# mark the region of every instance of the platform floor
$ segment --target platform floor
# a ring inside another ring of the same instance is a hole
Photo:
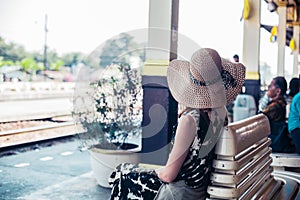
[[[57,184],[55,184],[39,190],[28,195],[23,196],[17,199],[32,200],[70,200],[108,200],[110,197],[110,189],[101,187],[97,184],[93,176],[93,172],[89,172],[79,176],[69,179]]]
[[[106,200],[110,198],[110,189],[100,187],[96,182],[91,169],[89,153],[79,148],[80,144],[77,138],[67,137],[59,140],[53,140],[37,143],[28,144],[16,147],[4,148],[0,148],[0,199],[3,200]]]

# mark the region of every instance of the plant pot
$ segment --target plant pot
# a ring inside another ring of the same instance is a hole
[[[139,162],[139,155],[138,153],[140,150],[139,146],[134,144],[127,144],[132,147],[134,147],[133,148],[125,150],[110,150],[98,148],[97,145],[92,147],[89,151],[90,155],[91,165],[94,175],[98,184],[103,187],[109,188],[108,179],[110,175],[116,166],[124,162],[132,163],[134,164],[138,164]]]

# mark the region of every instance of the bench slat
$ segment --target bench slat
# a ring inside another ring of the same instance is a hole
[[[268,181],[264,184],[262,186],[256,193],[249,197],[253,197],[252,198],[253,199],[257,199],[272,200],[274,196],[282,186],[282,182],[275,180],[273,176],[271,176],[271,178],[267,180]]]
[[[233,171],[232,174],[230,174],[220,173],[220,171],[214,172],[211,175],[211,180],[218,183],[222,183],[226,184],[237,185],[243,180],[251,173],[252,173],[262,167],[268,165],[265,163],[269,163],[269,165],[272,161],[270,157],[269,159],[270,152],[271,151],[267,152],[262,156],[252,160],[249,164],[237,171]]]
[[[264,114],[260,114],[240,121],[229,124],[228,128],[224,130],[224,131],[221,135],[219,140],[216,146],[215,153],[218,155],[231,156],[235,156],[264,138],[267,138],[270,133],[270,129],[269,122],[267,118]]]
[[[213,197],[216,198],[216,197],[225,199],[232,198],[238,198],[242,196],[243,195],[245,195],[253,190],[258,190],[265,181],[270,178],[272,171],[271,169],[266,170],[260,170],[253,173],[249,179],[244,181],[236,187],[232,188],[228,187],[228,185],[224,184],[216,184],[208,186],[207,192]]]
[[[215,169],[228,170],[236,170],[242,167],[257,155],[259,155],[257,154],[263,155],[266,151],[271,152],[271,149],[269,148],[268,147],[271,141],[269,138],[267,141],[266,141],[260,146],[254,149],[252,147],[253,151],[238,160],[233,161],[229,159],[225,160],[221,160],[221,158],[213,160],[213,166]]]
[[[278,199],[300,199],[300,174],[296,173],[285,174],[284,172],[273,172],[273,165],[285,165],[300,167],[300,157],[298,154],[294,160],[286,160],[291,158],[291,153],[286,157],[282,155],[274,157],[274,153],[271,158],[271,149],[269,146],[271,141],[268,137],[270,130],[269,122],[266,116],[261,114],[253,117],[230,124],[226,130],[222,133],[216,146],[215,152],[217,157],[213,162],[213,166],[214,170],[211,175],[211,185],[209,185],[207,191],[209,195],[209,199],[234,199],[238,200],[259,199],[269,200]],[[281,163],[272,162],[272,157]]]
[[[299,168],[300,170],[300,155],[298,154],[294,154],[278,153],[275,153],[271,154],[271,156],[273,159],[273,161],[272,166],[277,167],[286,167]]]
[[[297,194],[298,192],[299,194],[299,185],[296,181],[292,179],[287,176],[278,176],[278,174],[275,178],[278,180],[280,180],[284,183],[283,184],[279,193],[275,196],[274,195],[274,200],[278,199],[279,200],[283,200],[281,199],[287,200],[294,199]]]

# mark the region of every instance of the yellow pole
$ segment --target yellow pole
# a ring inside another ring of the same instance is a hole
[[[279,1],[278,3],[278,7],[277,9],[279,17],[278,32],[277,39],[278,45],[278,49],[277,68],[277,75],[280,76],[284,76],[285,62],[285,56],[286,38],[286,22],[287,6],[286,8],[287,2],[285,1]]]

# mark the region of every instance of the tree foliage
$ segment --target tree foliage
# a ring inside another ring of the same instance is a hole
[[[100,58],[100,67],[105,67],[110,65],[114,63],[114,64],[123,63],[131,63],[130,58],[132,57],[136,57],[140,58],[140,60],[144,61],[144,51],[139,48],[141,45],[134,41],[134,37],[126,33],[121,33],[117,38],[108,40],[104,45],[102,52],[99,58]],[[139,49],[138,51],[136,50]]]
[[[85,61],[85,57],[86,57],[83,53],[77,52],[73,52],[75,53],[68,53],[64,54],[61,56],[61,60],[64,62],[65,66],[70,66],[71,68],[71,66],[79,64],[81,62],[85,64],[88,64]]]
[[[22,66],[24,70],[32,72],[38,70],[44,70],[43,64],[44,58],[43,52],[36,52],[38,51],[31,52],[27,52],[23,46],[13,43],[7,43],[0,35],[0,67],[5,66],[9,66],[18,65]],[[89,62],[85,60],[86,56],[82,53],[77,52],[73,53],[68,53],[61,56],[54,50],[49,49],[47,53],[47,61],[49,65],[51,70],[59,70],[61,66],[65,65],[70,67],[79,63],[89,64]]]
[[[17,44],[10,42],[12,43],[6,43],[2,37],[0,37],[0,56],[3,57],[3,60],[10,61],[14,62],[19,61],[28,56],[26,51],[25,50],[23,46]]]
[[[30,58],[25,58],[21,61],[21,65],[25,72],[26,71],[33,72],[38,70],[42,70],[44,69],[42,64],[41,63],[37,63],[34,59]]]

